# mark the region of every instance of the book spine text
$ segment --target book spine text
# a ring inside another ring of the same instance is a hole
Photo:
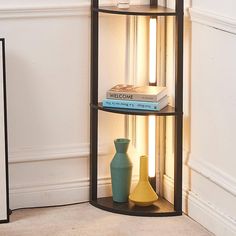
[[[104,99],[103,102],[103,106],[106,107],[120,108],[133,109],[144,110],[159,111],[160,109],[160,104],[156,102],[150,102],[132,101],[124,101],[120,100]]]
[[[124,100],[128,100],[133,101],[131,100],[138,101],[156,101],[157,97],[156,95],[148,95],[140,94],[124,93],[108,92],[107,93],[107,98],[109,99]]]

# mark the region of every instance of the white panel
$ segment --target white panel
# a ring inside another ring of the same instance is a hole
[[[2,50],[3,44],[1,40],[0,43],[0,221],[2,220],[6,220],[7,218],[7,207],[6,188],[6,159],[5,140],[5,135],[4,106],[4,97],[3,84],[3,71]]]
[[[220,31],[204,26],[198,24],[194,24],[193,33],[193,41],[192,96],[192,151],[193,155],[203,158],[230,175],[236,177],[234,165],[235,161],[234,155],[235,151],[235,141],[236,126],[235,122],[236,118],[236,102],[235,89],[236,83],[234,74],[236,55],[236,36],[231,34],[224,33]],[[199,37],[199,32],[201,32],[202,37]]]
[[[189,165],[192,170],[187,177],[189,180],[189,188],[191,191],[187,202],[189,207],[188,214],[217,235],[236,235],[236,210],[235,183],[236,179],[235,168],[235,139],[236,127],[235,123],[236,117],[235,74],[236,46],[235,23],[235,4],[231,0],[223,2],[207,0],[193,0],[193,8],[190,12],[192,21],[192,76],[190,85],[189,98],[190,104],[189,109],[190,113],[191,129],[189,133],[191,140],[189,148],[190,152],[189,161]]]
[[[208,10],[204,10],[196,8],[192,8],[190,9],[191,19],[194,23],[195,22],[209,26],[226,32],[236,34],[236,15],[235,18],[230,18],[227,16],[217,14],[219,13],[214,13]]]
[[[12,208],[18,207],[60,204],[88,200],[89,156],[89,125],[90,119],[89,115],[90,47],[90,17],[89,13],[90,1],[56,1],[52,0],[36,2],[30,1],[21,1],[22,5],[17,5],[18,1],[6,1],[0,11],[0,35],[8,39],[7,54],[9,125],[10,167],[10,204]],[[126,39],[125,35],[126,17],[111,17],[105,14],[101,19],[100,81],[104,81],[100,87],[101,96],[105,96],[105,91],[115,83],[123,82],[125,77],[125,49]],[[112,153],[104,155],[103,146],[99,152],[101,155],[99,159],[101,163],[99,172],[101,179],[109,175],[109,164],[114,152],[113,139],[124,135],[124,120],[123,116],[102,113],[100,125],[101,135],[99,147],[105,143],[105,149]],[[66,184],[75,181],[79,182],[86,178],[86,194],[79,184]],[[61,198],[56,198],[56,194],[60,194]],[[66,190],[71,187],[70,194]]]
[[[1,27],[1,33],[8,39],[8,51],[7,55],[8,67],[9,130],[10,150],[15,149],[29,147],[37,148],[42,146],[74,144],[84,142],[88,142],[89,119],[88,115],[89,107],[89,85],[88,81],[89,75],[89,17],[69,17],[67,18],[47,18],[24,20],[5,20],[0,23]]]
[[[235,0],[216,1],[217,0],[193,0],[193,7],[196,8],[202,9],[206,9],[211,12],[226,16],[232,18],[236,19],[235,11],[236,7],[236,3]]]

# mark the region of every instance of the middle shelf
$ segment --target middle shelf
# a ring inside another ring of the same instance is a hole
[[[101,102],[97,104],[99,105],[91,104],[91,107],[95,109],[104,111],[114,113],[124,114],[129,115],[138,115],[145,116],[149,115],[162,116],[173,116],[182,115],[182,113],[177,112],[174,107],[170,106],[169,105],[162,109],[163,110],[157,111],[139,110],[125,109],[117,108],[103,107],[102,103]]]

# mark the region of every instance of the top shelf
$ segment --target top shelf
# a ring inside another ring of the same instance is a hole
[[[99,8],[93,8],[93,11],[98,12],[113,14],[129,15],[133,15],[152,16],[175,16],[176,14],[175,10],[168,8],[159,6],[157,7],[152,7],[149,5],[129,5],[131,6],[127,9],[123,9],[119,8],[116,6],[99,6]]]

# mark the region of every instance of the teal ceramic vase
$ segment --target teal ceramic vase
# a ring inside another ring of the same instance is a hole
[[[129,139],[121,138],[123,139],[118,139],[114,140],[115,147],[116,149],[116,153],[110,165],[112,184],[113,201],[116,202],[122,203],[123,202],[128,202],[128,198],[130,191],[131,182],[132,170],[132,162],[131,162],[127,153],[128,148],[130,141]]]

